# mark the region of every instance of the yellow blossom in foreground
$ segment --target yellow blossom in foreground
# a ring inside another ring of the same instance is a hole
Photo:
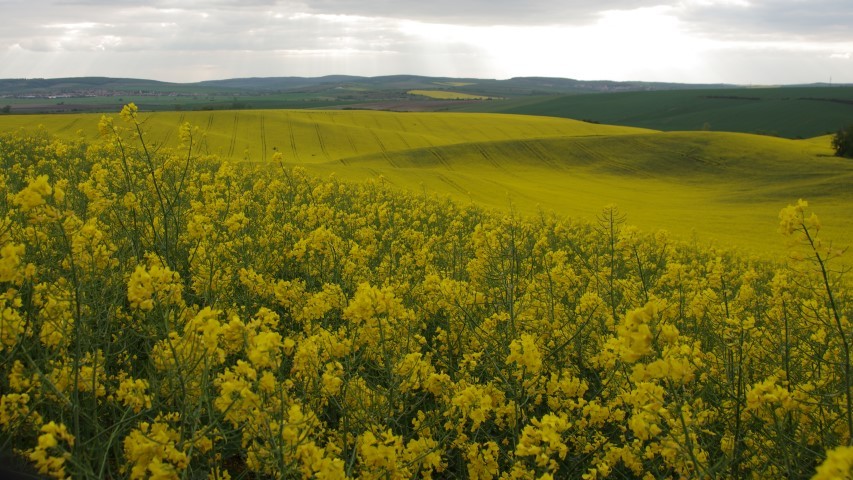
[[[130,467],[130,478],[135,480],[153,477],[177,479],[182,471],[187,467],[189,460],[187,455],[179,445],[180,435],[166,423],[158,421],[154,423],[142,422],[123,440],[124,453]]]
[[[136,120],[138,115],[138,107],[132,102],[125,105],[120,112],[120,116],[124,121],[131,122]]]
[[[280,362],[281,355],[281,351],[283,347],[283,341],[281,335],[276,332],[260,332],[251,338],[247,347],[249,361],[257,368],[277,368]]]
[[[532,419],[531,424],[522,429],[522,434],[516,449],[516,454],[520,457],[531,456],[538,467],[544,467],[553,472],[557,470],[558,466],[552,455],[556,455],[560,460],[565,459],[568,452],[568,447],[562,440],[561,436],[570,427],[570,423],[566,418],[552,414],[546,414],[540,419]]]
[[[20,267],[22,261],[21,257],[25,254],[25,247],[23,244],[5,243],[0,249],[0,282],[13,282],[17,280],[21,274]]]
[[[388,430],[377,438],[372,432],[368,431],[361,435],[359,443],[359,456],[363,469],[361,474],[363,478],[382,478],[399,479],[406,478],[398,468],[398,457],[403,451],[402,439]]]
[[[853,446],[841,446],[827,452],[826,459],[818,466],[815,474],[811,480],[848,480],[853,479]]]
[[[66,348],[70,342],[75,320],[75,315],[73,307],[73,294],[70,283],[65,278],[61,278],[53,284],[42,283],[36,287],[35,303],[40,307],[38,317],[41,321],[41,326],[39,337],[43,344],[49,347]]]
[[[34,179],[22,190],[15,195],[13,199],[14,203],[18,205],[23,212],[27,212],[46,203],[45,197],[51,195],[53,190],[49,184],[48,175],[40,175]]]
[[[343,381],[342,377],[343,375],[343,368],[339,361],[326,363],[325,371],[322,375],[323,391],[326,395],[333,396],[339,394]]]
[[[42,418],[40,414],[30,409],[29,404],[31,396],[25,393],[21,394],[17,393],[11,393],[0,396],[0,429],[9,432],[21,427],[20,423],[29,421],[35,424],[40,423]]]
[[[542,367],[542,356],[536,343],[534,337],[528,334],[522,334],[520,339],[513,340],[510,344],[510,353],[506,359],[506,364],[514,363],[527,374],[531,375],[535,375],[539,373]],[[520,378],[521,372],[518,373]]]
[[[59,479],[66,478],[65,463],[71,456],[70,450],[74,445],[74,438],[67,430],[64,424],[58,424],[52,421],[40,427],[41,434],[38,439],[38,443],[36,447],[28,451],[28,457],[34,464],[39,473]]]
[[[493,441],[489,441],[483,444],[473,443],[467,447],[465,453],[466,465],[468,476],[473,480],[487,480],[495,478],[499,472],[498,460],[499,452],[499,446]]]
[[[622,360],[628,363],[633,363],[652,352],[651,344],[652,338],[652,334],[648,323],[657,311],[657,305],[653,302],[649,302],[643,307],[628,312],[623,321],[618,328],[620,351],[620,355]]]
[[[123,405],[132,409],[135,413],[139,413],[143,408],[147,409],[151,408],[151,396],[147,394],[148,386],[148,381],[141,379],[135,379],[127,378],[121,381],[118,391],[116,392],[116,396]]]
[[[155,262],[148,268],[138,265],[130,277],[127,290],[128,300],[132,308],[148,312],[154,308],[155,302],[167,306],[183,306],[182,292],[183,288],[179,274]]]
[[[784,235],[789,235],[800,229],[803,221],[804,211],[808,206],[808,202],[802,199],[799,199],[796,205],[789,205],[781,210],[779,214],[780,223],[779,226],[779,231]]]
[[[150,275],[143,266],[137,266],[128,283],[128,300],[132,308],[136,308],[145,311],[152,310],[154,306],[153,301],[153,293],[154,295],[153,283]]]
[[[9,304],[6,297],[0,297],[0,353],[9,348],[14,347],[17,343],[20,336],[24,334],[26,323],[25,319],[21,317],[17,309],[21,307],[21,302],[20,298],[16,298]]]

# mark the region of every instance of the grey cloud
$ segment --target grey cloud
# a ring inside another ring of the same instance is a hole
[[[331,13],[411,19],[427,22],[472,25],[580,24],[594,21],[600,12],[607,10],[624,9],[633,9],[664,4],[667,0],[595,0],[573,1],[535,0],[522,1],[514,0],[474,0],[470,1],[448,0],[379,0],[355,2],[348,0],[315,0],[304,3],[310,11],[320,13]]]
[[[223,14],[213,14],[203,19],[195,17],[177,21],[178,25],[172,29],[174,34],[165,41],[163,47],[172,50],[218,49],[223,50],[292,50],[315,49],[321,50],[340,48],[344,43],[348,48],[363,49],[372,49],[371,45],[379,38],[396,35],[394,26],[379,22],[372,22],[368,29],[355,28],[345,23],[331,22],[312,16],[291,18],[284,16],[280,18],[264,15],[255,15],[240,11]]]
[[[294,10],[278,7],[271,1],[257,1],[273,8],[267,8],[238,8],[236,0],[224,0],[211,7],[211,2],[203,2],[210,8],[177,8],[179,2],[171,3],[168,9],[157,7],[157,1],[151,1],[142,7],[136,3],[126,6],[100,7],[93,1],[78,1],[73,5],[69,2],[53,4],[52,16],[19,7],[17,22],[0,27],[0,45],[17,45],[26,50],[43,52],[50,51],[113,50],[117,51],[156,50],[196,51],[207,50],[295,50],[312,49],[325,50],[342,48],[373,50],[397,34],[394,24],[381,20],[371,20],[368,25],[350,25],[345,22],[331,21],[312,15],[292,17]],[[181,2],[184,7],[191,2]]]
[[[66,6],[99,7],[107,8],[111,6],[142,6],[187,9],[228,9],[275,8],[293,12],[300,11],[314,13],[368,16],[465,25],[495,25],[568,24],[587,23],[594,20],[600,11],[616,9],[632,9],[664,4],[671,0],[594,0],[572,1],[537,0],[473,0],[469,1],[447,0],[364,0],[360,1],[346,0],[55,0],[52,5]]]
[[[853,41],[853,9],[849,0],[757,0],[747,6],[727,5],[697,5],[685,7],[680,15],[694,30],[710,36],[739,39],[772,38],[794,40],[798,38],[810,38],[846,41]]]

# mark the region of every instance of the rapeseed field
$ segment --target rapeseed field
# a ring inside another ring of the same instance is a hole
[[[362,181],[382,177],[389,186],[418,193],[448,195],[459,202],[526,215],[552,212],[592,222],[605,205],[617,204],[633,223],[647,230],[666,229],[676,238],[737,248],[772,259],[786,255],[783,244],[766,241],[780,205],[800,197],[819,201],[822,213],[835,219],[824,231],[840,244],[853,244],[853,162],[832,156],[829,137],[800,140],[721,132],[666,132],[595,124],[565,119],[517,115],[351,111],[271,111],[163,112],[139,115],[152,148],[177,147],[179,140],[175,133],[184,121],[198,126],[201,134],[196,146],[200,151],[237,164],[269,164],[277,153],[288,167],[303,166],[310,174],[326,178],[333,174],[342,181]],[[35,115],[31,116],[0,116],[0,130],[35,130],[38,126],[61,139],[98,142],[98,115]]]
[[[170,145],[159,141],[131,104],[115,119],[102,117],[96,141],[60,139],[42,132],[0,135],[0,283],[0,445],[52,478],[468,478],[472,479],[639,478],[845,478],[853,469],[850,283],[839,266],[845,250],[825,236],[820,204],[794,198],[777,208],[775,242],[786,246],[786,254],[775,263],[673,238],[665,232],[644,233],[629,224],[617,206],[606,207],[590,222],[487,210],[434,195],[401,192],[381,178],[357,183],[314,177],[276,151],[265,163],[231,160],[207,151],[202,127],[180,124]]]

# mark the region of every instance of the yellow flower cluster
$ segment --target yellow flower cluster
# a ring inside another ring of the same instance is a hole
[[[67,430],[66,425],[52,421],[43,425],[40,429],[41,434],[35,447],[27,452],[27,457],[34,465],[39,473],[59,479],[66,479],[66,463],[71,457],[71,450],[74,446],[75,438]]]
[[[10,300],[5,296],[0,296],[0,353],[5,349],[13,347],[17,344],[20,337],[24,334],[26,325],[25,319],[21,317],[19,310],[22,305],[21,299],[16,297]]]
[[[46,197],[52,194],[53,190],[49,183],[48,175],[40,175],[30,181],[27,187],[18,192],[13,198],[14,203],[18,205],[22,212],[28,212],[46,204]]]
[[[155,263],[149,267],[138,265],[130,277],[127,288],[127,297],[132,308],[150,312],[156,305],[183,307],[182,293],[183,285],[177,272],[173,272],[167,267]]]
[[[853,479],[853,447],[849,446],[841,446],[828,451],[826,458],[818,467],[816,473],[811,479],[814,480],[846,480]]]
[[[148,409],[152,408],[151,395],[147,394],[149,386],[147,381],[142,379],[138,379],[125,378],[120,383],[115,395],[116,397],[123,405],[132,409],[134,413],[138,413],[143,409]]]
[[[180,478],[181,474],[188,466],[189,459],[179,433],[172,428],[167,421],[155,421],[154,423],[142,422],[125,437],[123,442],[124,454],[130,467],[129,478],[136,480],[149,478],[176,479]]]

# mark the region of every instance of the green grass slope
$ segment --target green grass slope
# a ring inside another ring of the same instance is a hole
[[[853,121],[853,87],[784,87],[780,88],[763,88],[712,90],[688,90],[594,94],[530,98],[501,102],[492,102],[465,107],[470,110],[583,119],[609,124],[625,125],[662,130],[699,130],[706,128],[716,131],[771,134],[791,138],[807,138],[832,132]]]
[[[532,138],[633,134],[644,131],[640,129],[594,124],[565,119],[530,116],[447,113],[399,113],[368,111],[311,111],[291,110],[259,111],[173,112],[159,112],[155,114],[142,114],[145,129],[150,133],[149,141],[161,144],[173,144],[176,127],[184,121],[197,126],[204,135],[202,142],[205,151],[233,160],[267,160],[276,152],[281,152],[288,163],[318,163],[369,154],[382,154],[395,151],[463,143]],[[82,137],[91,141],[98,138],[99,114],[64,115],[0,116],[0,131],[42,126],[46,130],[65,138]]]
[[[542,210],[592,219],[608,204],[616,204],[628,217],[629,222],[647,230],[666,229],[681,237],[742,248],[778,258],[784,251],[784,240],[775,233],[778,210],[802,197],[809,200],[825,220],[825,235],[841,244],[853,244],[853,161],[832,157],[828,137],[794,140],[748,134],[713,132],[667,132],[603,125],[551,117],[460,113],[401,113],[354,111],[230,111],[143,114],[144,124],[151,144],[174,145],[177,125],[188,121],[203,131],[201,150],[235,161],[269,162],[278,151],[287,165],[302,165],[318,175],[336,174],[340,179],[357,180],[382,176],[391,184],[418,192],[449,195],[462,201],[529,214]],[[39,126],[61,137],[96,139],[99,115],[0,116],[0,131]]]
[[[502,209],[512,208],[530,214],[542,210],[593,219],[605,205],[614,203],[628,216],[629,222],[647,229],[665,229],[685,239],[691,237],[760,254],[784,255],[784,240],[776,234],[777,214],[782,207],[802,197],[809,200],[825,220],[824,236],[845,245],[853,242],[853,161],[831,157],[827,139],[799,141],[744,134],[709,132],[665,132],[609,137],[550,138],[467,143],[438,148],[410,149],[387,155],[368,155],[310,167],[320,174],[335,172],[340,176],[359,179],[382,175],[387,181],[408,189],[448,193],[458,199]]]

